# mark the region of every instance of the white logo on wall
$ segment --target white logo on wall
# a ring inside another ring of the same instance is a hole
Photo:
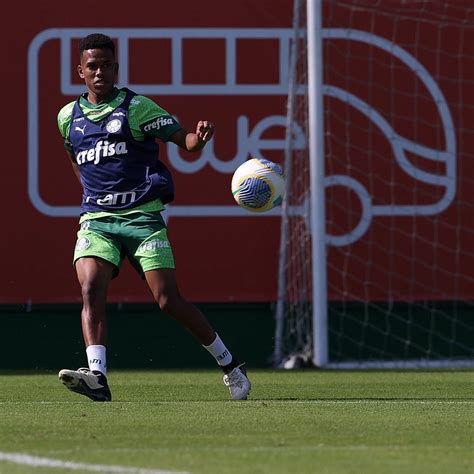
[[[150,38],[171,40],[173,52],[173,76],[170,84],[131,84],[126,71],[130,68],[127,54],[122,58],[118,81],[122,86],[134,89],[137,93],[152,96],[174,95],[265,96],[276,95],[284,97],[288,94],[289,54],[293,32],[292,28],[238,28],[234,29],[214,28],[146,28],[107,29],[107,34],[115,37],[126,46],[130,39]],[[325,186],[346,186],[357,194],[363,207],[359,223],[347,235],[327,236],[328,245],[348,245],[359,239],[367,230],[375,216],[398,216],[435,215],[447,208],[453,201],[456,190],[456,138],[452,117],[445,98],[436,81],[419,61],[404,49],[390,41],[365,31],[335,28],[322,30],[326,41],[334,39],[364,43],[380,49],[400,60],[426,88],[437,110],[442,126],[444,147],[437,149],[428,147],[401,136],[385,118],[383,113],[349,92],[327,84],[323,86],[323,93],[355,108],[373,122],[391,144],[394,160],[406,174],[415,180],[444,190],[442,197],[436,202],[418,205],[374,204],[376,200],[360,182],[349,176],[338,175],[326,176]],[[43,44],[52,39],[59,39],[64,50],[61,56],[61,92],[65,95],[81,95],[84,86],[72,82],[70,63],[72,51],[67,47],[73,39],[96,31],[88,28],[74,29],[46,29],[35,37],[29,48],[28,77],[29,84],[28,111],[29,178],[28,185],[30,200],[39,211],[49,216],[78,216],[80,206],[64,206],[47,203],[42,199],[39,187],[39,133],[37,120],[40,100],[37,57]],[[182,160],[178,149],[173,145],[168,145],[168,155],[172,167],[182,173],[190,174],[198,172],[206,166],[227,175],[224,179],[230,179],[230,174],[249,156],[264,158],[262,150],[285,150],[285,139],[262,139],[270,128],[278,127],[284,130],[287,118],[283,115],[272,115],[263,118],[251,129],[248,115],[240,115],[235,126],[237,150],[232,160],[223,161],[215,154],[213,141],[209,142],[198,159],[191,161]],[[182,42],[191,38],[224,40],[226,47],[226,75],[224,84],[186,84],[183,79]],[[279,43],[279,78],[274,84],[239,84],[237,78],[237,64],[236,41],[242,39],[273,39]],[[223,216],[258,217],[258,214],[249,213],[235,204],[229,205],[168,205],[166,215],[171,216]],[[445,165],[444,175],[419,169],[408,157],[410,153]],[[306,147],[306,138],[296,122],[293,130],[295,150]],[[290,206],[289,212],[293,215],[304,215],[309,204],[308,200],[299,206]],[[114,119],[106,127],[111,134],[119,130],[120,122]],[[265,215],[280,215],[280,209],[276,208]]]
[[[399,134],[385,118],[383,114],[359,98],[345,90],[329,85],[323,85],[323,93],[349,104],[370,119],[385,136],[392,149],[395,160],[402,170],[414,180],[444,189],[444,194],[438,201],[427,204],[399,205],[395,204],[377,205],[367,189],[358,181],[351,177],[342,175],[325,176],[325,188],[336,185],[348,187],[357,194],[362,206],[362,211],[358,224],[347,234],[335,236],[327,235],[327,243],[336,246],[348,245],[358,240],[368,229],[374,216],[398,216],[435,215],[440,213],[452,203],[456,192],[456,140],[453,122],[445,97],[436,82],[423,65],[407,51],[390,41],[365,31],[341,29],[323,29],[323,37],[329,39],[344,39],[373,45],[396,57],[410,69],[427,89],[437,109],[444,133],[445,149],[437,149],[428,147],[408,139]],[[445,163],[444,175],[418,168],[409,158],[410,152],[434,163]]]

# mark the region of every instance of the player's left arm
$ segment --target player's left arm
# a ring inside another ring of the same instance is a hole
[[[182,127],[180,123],[164,109],[147,97],[143,96],[135,96],[129,108],[129,122],[132,133],[136,139],[143,140],[147,136],[157,138],[164,142],[171,141],[184,150],[192,152],[201,150],[212,137],[214,133],[214,125],[210,122],[206,120],[199,121],[196,126],[195,132],[191,132]]]
[[[173,133],[168,139],[184,150],[191,152],[200,151],[213,136],[214,134],[214,126],[210,121],[198,121],[195,132],[189,132],[182,128]]]

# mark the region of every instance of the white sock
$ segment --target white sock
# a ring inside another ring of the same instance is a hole
[[[91,345],[86,348],[87,355],[89,368],[91,370],[95,370],[99,371],[105,375],[107,375],[106,356],[106,347],[102,345]]]
[[[226,347],[218,335],[216,333],[216,338],[213,343],[207,346],[202,346],[211,353],[216,360],[219,365],[222,366],[228,365],[232,360],[232,356],[230,352]]]

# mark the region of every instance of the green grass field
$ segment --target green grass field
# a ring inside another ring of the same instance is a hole
[[[439,474],[474,473],[474,371],[372,371],[362,372],[249,370],[253,386],[250,400],[240,402],[230,401],[219,371],[119,371],[108,374],[114,399],[113,403],[95,403],[69,391],[59,383],[55,373],[0,373],[0,474],[94,472],[154,474],[174,471],[202,474],[273,473],[277,474],[334,473],[394,474],[415,473]]]

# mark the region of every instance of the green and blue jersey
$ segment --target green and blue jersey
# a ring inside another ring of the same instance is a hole
[[[158,159],[158,147],[155,138],[166,142],[181,126],[173,117],[149,98],[138,95],[127,89],[115,89],[108,99],[96,105],[88,103],[84,96],[62,108],[58,115],[58,125],[66,149],[71,152],[80,171],[80,176],[84,191],[81,209],[81,213],[126,211],[136,207],[160,200],[167,202],[173,199],[172,179],[170,173]]]

